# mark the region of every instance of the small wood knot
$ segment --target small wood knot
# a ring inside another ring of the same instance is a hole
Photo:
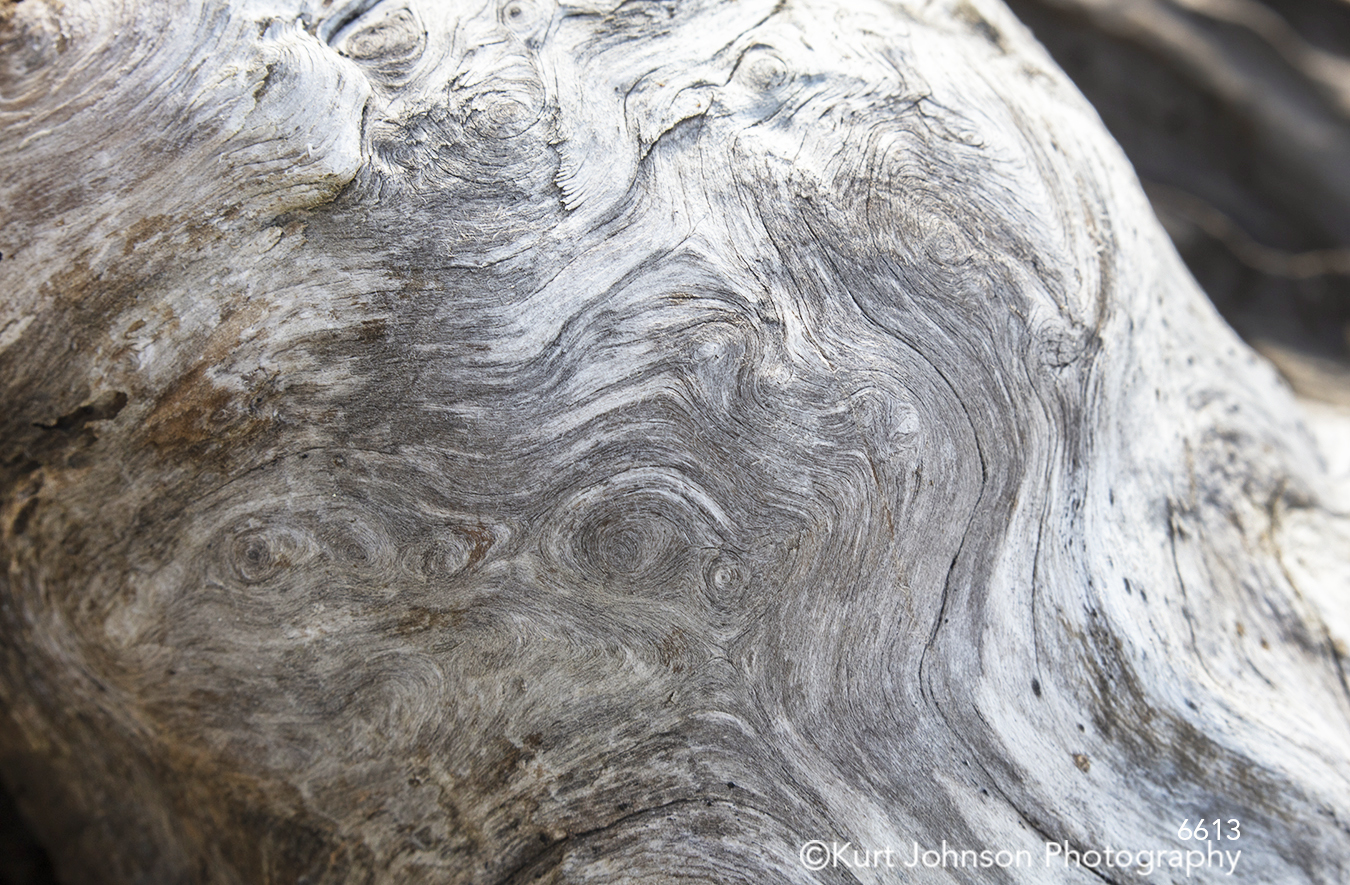
[[[276,577],[291,564],[293,553],[297,545],[289,533],[273,531],[263,528],[245,530],[234,536],[229,548],[230,563],[236,576],[246,585],[262,584]]]
[[[509,0],[500,8],[499,19],[506,28],[521,38],[533,37],[551,18],[550,12],[541,0]]]
[[[790,77],[789,68],[785,60],[766,46],[751,47],[742,58],[736,69],[735,77],[748,87],[758,91],[771,91],[783,85]]]

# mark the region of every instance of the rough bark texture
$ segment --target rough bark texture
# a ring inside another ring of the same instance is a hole
[[[1004,7],[987,2],[549,2],[199,5],[28,0],[0,5],[0,292],[0,484],[6,569],[0,577],[0,769],[69,882],[1127,882],[1133,873],[1075,868],[809,871],[797,851],[806,840],[1002,849],[1175,848],[1182,819],[1240,819],[1242,881],[1342,883],[1350,871],[1350,712],[1342,656],[1350,519],[1286,391],[1208,305],[1158,225],[1125,159],[1083,99]],[[1210,867],[1193,881],[1233,881]]]

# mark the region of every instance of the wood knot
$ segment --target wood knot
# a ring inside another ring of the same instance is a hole
[[[692,589],[700,574],[700,552],[719,546],[716,508],[702,491],[676,473],[649,468],[630,471],[603,481],[577,494],[560,509],[552,530],[544,534],[545,556],[579,579],[579,586],[600,586],[613,592],[661,597],[677,597]],[[729,572],[723,581],[734,582]]]
[[[370,11],[357,17],[333,35],[330,45],[342,55],[360,64],[372,80],[387,86],[396,85],[405,79],[426,51],[428,32],[414,10],[404,4],[376,4]]]
[[[509,0],[500,7],[499,20],[504,27],[520,39],[533,46],[546,34],[556,9],[556,4],[547,0]]]
[[[741,57],[733,74],[735,81],[750,89],[763,92],[772,91],[784,85],[792,76],[787,62],[769,46],[762,44],[756,44],[748,49]]]
[[[725,611],[741,611],[746,607],[752,583],[752,574],[750,568],[739,555],[731,552],[721,552],[704,570],[704,585],[706,594],[715,608]]]
[[[252,520],[233,529],[225,546],[229,570],[238,581],[247,586],[262,585],[274,580],[287,570],[303,562],[312,543],[305,535],[291,527],[283,525],[258,525]]]

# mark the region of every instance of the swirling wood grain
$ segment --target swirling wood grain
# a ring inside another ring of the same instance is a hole
[[[1344,582],[1344,560],[1284,565],[1347,528],[1286,392],[1210,310],[1159,229],[1125,161],[1084,102],[1007,11],[992,3],[637,0],[196,4],[29,1],[5,4],[0,92],[0,237],[3,535],[0,767],[71,882],[900,882],[893,874],[806,870],[797,849],[810,839],[1036,850],[1046,841],[1143,847],[1171,844],[1182,818],[1241,818],[1248,881],[1339,882],[1350,854],[1350,711],[1337,639],[1298,582]],[[924,881],[1031,881],[1012,870],[918,870]],[[1090,881],[1087,871],[1049,868],[1038,881]]]

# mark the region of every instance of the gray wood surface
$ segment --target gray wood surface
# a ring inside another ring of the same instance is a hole
[[[807,2],[193,3],[29,0],[0,4],[0,536],[0,770],[69,883],[1127,882],[1136,871],[1043,863],[1049,842],[1077,850],[1179,851],[1182,820],[1240,820],[1236,875],[1208,864],[1191,881],[1341,883],[1350,857],[1350,708],[1343,667],[1350,501],[1332,481],[1287,389],[1216,315],[1169,244],[1129,166],[1091,108],[1005,8],[994,3]],[[808,868],[800,849],[812,839],[860,847],[1027,851],[1035,867]]]

